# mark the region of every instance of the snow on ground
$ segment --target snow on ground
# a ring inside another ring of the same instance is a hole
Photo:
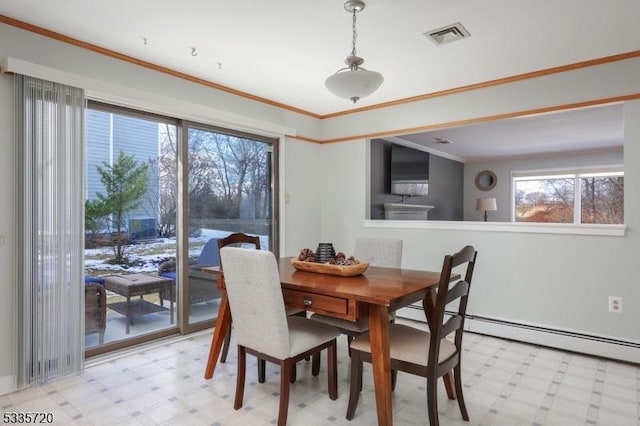
[[[129,257],[130,261],[141,261],[142,265],[138,265],[126,268],[121,265],[110,264],[105,261],[113,258],[113,248],[109,246],[95,249],[85,249],[85,271],[98,271],[102,272],[106,271],[121,272],[125,269],[137,272],[157,272],[159,264],[166,259],[176,257],[177,242],[175,237],[172,238],[160,238],[147,242],[142,242],[132,245],[126,247],[125,256]],[[227,231],[207,229],[201,229],[201,234],[197,237],[191,237],[189,240],[189,257],[192,258],[199,256],[203,246],[212,238],[222,238],[228,236],[231,232]],[[262,248],[269,248],[269,236],[259,235]]]

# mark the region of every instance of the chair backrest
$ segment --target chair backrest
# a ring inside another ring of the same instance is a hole
[[[230,308],[233,316],[234,334],[239,345],[245,346],[280,359],[287,359],[290,355],[289,332],[284,302],[276,260],[273,252],[232,247],[223,247],[220,251],[222,261],[224,265],[224,275]]]
[[[260,241],[259,236],[253,236],[242,233],[231,233],[226,237],[218,240],[218,246],[221,250],[221,248],[227,246],[238,246],[245,247],[245,244],[250,244],[254,245],[256,250],[261,250]]]
[[[428,318],[431,334],[429,353],[429,365],[436,366],[438,362],[440,343],[443,338],[455,332],[454,342],[459,356],[461,348],[463,329],[469,292],[477,255],[477,251],[471,246],[465,246],[462,250],[452,255],[445,255],[433,311],[433,317]],[[464,278],[454,284],[450,282],[453,269],[463,264],[467,264]],[[444,313],[447,305],[459,299],[458,309],[444,322]],[[423,300],[425,312],[429,312],[428,304],[434,304],[431,293]]]
[[[100,284],[96,282],[90,282],[85,285],[85,333],[87,334],[95,332],[104,332],[106,327],[106,291],[103,284]]]
[[[220,258],[218,244],[219,238],[211,238],[205,245],[202,250],[198,258],[197,265],[200,266],[216,266],[220,265]]]
[[[376,238],[358,238],[355,243],[354,258],[368,262],[373,266],[392,267],[401,267],[403,241],[400,239]]]
[[[218,251],[224,247],[230,246],[234,247],[247,248],[246,245],[254,245],[256,250],[260,250],[260,241],[259,237],[255,236],[251,236],[243,233],[231,233],[227,237],[219,239],[217,243],[218,245]],[[221,269],[224,267],[220,264]]]

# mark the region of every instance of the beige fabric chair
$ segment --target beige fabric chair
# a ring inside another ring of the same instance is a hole
[[[247,246],[255,248],[257,250],[261,250],[260,240],[258,236],[253,236],[242,233],[233,233],[223,238],[217,240],[217,249],[218,251],[224,247],[230,246],[249,248]],[[230,323],[224,342],[220,358],[220,362],[222,363],[226,362],[230,345],[232,327]],[[258,379],[261,384],[265,381],[265,363],[263,360],[259,360],[258,365]],[[292,315],[306,317],[306,311],[299,309],[286,306],[285,308],[287,315]],[[295,381],[295,369],[292,375],[292,381]],[[221,269],[223,271],[222,263],[220,261]]]
[[[218,251],[225,246],[231,246],[246,247],[247,245],[252,246],[257,250],[261,249],[259,236],[252,236],[242,233],[232,233],[226,237],[217,240],[217,247]],[[224,342],[220,358],[220,363],[225,363],[227,358],[230,345],[231,334],[232,328],[230,323]],[[259,381],[264,383],[264,363],[258,363],[258,369]],[[223,270],[222,261],[220,261],[221,270]]]
[[[337,379],[336,338],[341,334],[338,329],[309,319],[295,316],[287,317],[275,258],[272,252],[231,247],[224,247],[220,251],[229,303],[233,318],[235,334],[238,347],[237,382],[234,409],[242,408],[245,381],[246,353],[280,365],[280,399],[278,419],[278,425],[285,425],[288,411],[290,379],[292,370],[296,362],[327,349],[328,377],[328,393],[332,400],[337,399]]]
[[[356,240],[354,252],[354,257],[359,260],[368,262],[371,266],[392,267],[399,268],[401,266],[403,243],[402,239],[370,238],[360,238]],[[363,319],[355,322],[344,320],[320,314],[314,314],[310,317],[314,320],[337,327],[346,335],[349,343],[355,337],[368,330],[368,318]],[[320,361],[319,357],[314,357],[312,370],[315,375],[320,369]],[[394,321],[395,315],[393,312],[390,317],[390,321]]]
[[[433,292],[428,293],[423,302],[424,310],[429,322],[430,332],[399,324],[391,324],[389,332],[391,369],[397,371],[403,371],[427,378],[427,397],[429,422],[431,426],[438,425],[437,398],[437,379],[453,370],[456,396],[463,419],[468,422],[469,418],[465,404],[461,379],[461,360],[463,329],[469,291],[476,260],[477,253],[473,247],[467,246],[456,254],[445,256],[440,279],[435,297]],[[346,418],[350,421],[354,416],[361,388],[362,380],[363,361],[371,362],[369,333],[365,332],[351,342],[351,362],[350,395]],[[464,279],[450,285],[452,269],[467,264]],[[457,311],[444,322],[445,308],[449,303],[459,301]],[[453,341],[446,338],[455,332]]]

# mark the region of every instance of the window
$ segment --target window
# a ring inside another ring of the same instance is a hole
[[[564,173],[547,174],[543,173],[531,174],[514,174],[512,178],[513,198],[512,222],[528,222],[590,224],[622,224],[624,220],[624,173],[620,168],[597,171],[592,170]]]

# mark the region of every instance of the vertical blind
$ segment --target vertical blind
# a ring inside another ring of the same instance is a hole
[[[18,299],[18,382],[21,387],[82,371],[84,342],[84,293],[82,289],[84,212],[83,207],[83,150],[85,97],[84,90],[15,74],[16,164],[16,205],[17,231],[16,244]]]

